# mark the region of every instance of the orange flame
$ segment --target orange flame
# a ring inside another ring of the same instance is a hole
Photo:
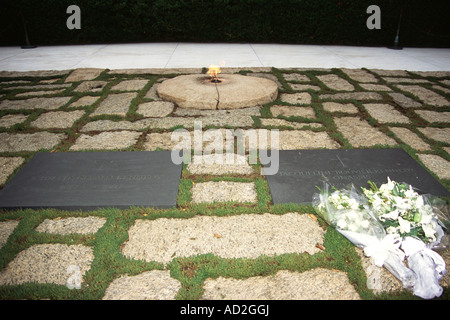
[[[217,79],[218,74],[221,73],[220,67],[216,65],[210,65],[208,70],[207,74],[209,74],[212,79]]]

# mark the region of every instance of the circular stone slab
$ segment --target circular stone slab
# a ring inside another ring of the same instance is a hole
[[[251,107],[268,103],[276,99],[278,92],[278,85],[273,81],[265,78],[253,77],[231,74],[220,75],[221,83],[212,83],[208,75],[200,74],[196,75],[182,75],[165,81],[160,84],[157,89],[157,93],[161,99],[172,102],[182,108],[191,109],[234,109]]]

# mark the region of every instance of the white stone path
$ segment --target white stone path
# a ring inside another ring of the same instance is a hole
[[[0,47],[0,70],[10,71],[63,70],[82,68],[106,68],[110,69],[155,68],[188,68],[203,67],[213,64],[229,67],[266,67],[289,68],[361,68],[395,70],[428,71],[445,71],[450,70],[450,48],[405,48],[401,50],[392,50],[385,47],[366,47],[278,44],[196,43],[139,43],[135,44],[104,44],[61,46],[45,46],[30,50],[24,50],[19,47]]]

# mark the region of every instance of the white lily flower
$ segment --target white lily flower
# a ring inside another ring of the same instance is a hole
[[[384,221],[386,219],[397,220],[398,217],[399,219],[399,212],[398,210],[394,210],[380,216],[380,220]]]
[[[422,196],[421,196],[417,197],[417,198],[415,202],[415,206],[419,208],[424,206],[424,200]]]
[[[436,231],[434,225],[431,223],[427,223],[429,224],[424,224],[422,225],[422,229],[424,230],[426,237],[431,239],[431,241],[435,241],[436,239]]]
[[[398,217],[398,221],[400,226],[400,232],[403,233],[409,233],[410,231],[411,225],[409,221],[405,220],[401,217]]]
[[[408,198],[412,198],[416,196],[416,192],[413,190],[411,186],[410,187],[409,189],[405,191],[405,196]]]

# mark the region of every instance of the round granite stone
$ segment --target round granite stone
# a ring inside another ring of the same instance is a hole
[[[195,75],[183,75],[165,81],[158,86],[157,93],[161,99],[175,103],[181,108],[194,109],[233,109],[251,107],[268,103],[276,99],[278,92],[278,85],[273,81],[268,79],[256,77],[249,77],[233,74],[228,74],[220,75],[221,83],[212,83],[208,75],[200,74]]]

